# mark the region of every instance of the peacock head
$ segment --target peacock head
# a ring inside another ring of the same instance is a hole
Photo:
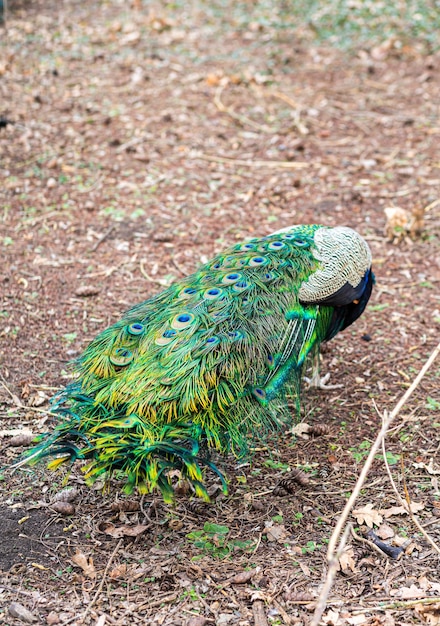
[[[370,297],[374,281],[374,275],[371,268],[372,262],[371,252],[367,243],[358,233],[350,228],[338,226],[333,228],[323,227],[318,227],[314,233],[311,254],[318,261],[317,268],[302,282],[298,293],[300,302],[304,305],[321,305],[334,307],[334,319],[329,330],[327,339],[354,322],[363,312]]]

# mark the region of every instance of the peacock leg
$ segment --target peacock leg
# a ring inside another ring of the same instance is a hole
[[[309,387],[322,389],[327,390],[342,388],[344,386],[341,384],[334,384],[326,385],[330,377],[330,372],[327,372],[324,376],[320,377],[320,355],[318,351],[313,357],[313,361],[311,367],[312,372],[310,377],[304,376],[303,379],[309,386]]]

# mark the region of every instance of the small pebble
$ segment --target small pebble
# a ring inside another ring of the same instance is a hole
[[[23,622],[29,623],[33,623],[39,619],[34,615],[25,607],[19,603],[15,602],[10,604],[8,611],[11,616],[18,619]]]

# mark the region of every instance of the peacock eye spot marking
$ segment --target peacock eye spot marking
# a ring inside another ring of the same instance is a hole
[[[189,295],[196,293],[196,289],[191,287],[189,288],[184,289],[184,293],[187,294],[191,294]]]
[[[292,242],[295,246],[304,248],[310,246],[310,243],[305,239],[299,237],[295,237]]]
[[[250,259],[248,265],[251,267],[259,267],[263,266],[267,264],[268,260],[265,256],[255,256]]]
[[[117,348],[109,358],[112,364],[118,367],[123,367],[127,365],[132,361],[134,357],[132,352],[126,348]]]
[[[141,334],[144,332],[145,328],[144,324],[138,323],[132,323],[134,324],[130,324],[127,328],[127,332],[132,335],[136,336]]]
[[[247,243],[240,246],[239,249],[243,251],[254,250],[256,246],[254,246],[256,245],[251,243]]]
[[[285,244],[281,241],[274,241],[268,245],[268,249],[271,250],[279,250],[285,247]]]
[[[246,281],[242,280],[235,283],[232,288],[234,291],[239,292],[244,290],[248,288],[250,286],[249,285]]]
[[[182,330],[190,326],[195,320],[195,315],[190,313],[180,313],[174,317],[171,321],[171,328],[175,330]]]
[[[274,273],[272,272],[266,272],[262,277],[263,282],[268,282],[272,280],[276,277]]]
[[[223,277],[222,282],[223,284],[232,285],[242,278],[243,276],[241,273],[237,272],[233,272],[228,274]]]
[[[177,335],[177,331],[175,330],[170,330],[172,329],[164,331],[164,332],[162,336],[166,338],[171,338],[176,336]]]
[[[208,282],[214,280],[214,275],[210,274],[206,274],[200,279],[204,282]]]
[[[221,296],[223,295],[223,290],[219,288],[211,288],[206,290],[203,294],[203,298],[206,300],[221,300]]]
[[[253,395],[259,399],[263,399],[266,397],[266,393],[264,389],[257,387],[253,389]]]

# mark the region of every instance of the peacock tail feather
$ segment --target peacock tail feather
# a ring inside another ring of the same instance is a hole
[[[43,436],[25,460],[33,462],[48,455],[54,455],[53,468],[66,460],[87,459],[85,473],[88,480],[116,472],[126,478],[125,490],[146,493],[158,488],[167,502],[173,499],[172,478],[176,471],[192,484],[197,495],[208,500],[203,471],[208,469],[218,474],[226,487],[222,474],[209,459],[210,450],[242,456],[255,436],[262,438],[280,429],[292,419],[286,403],[289,395],[298,401],[303,368],[307,358],[319,349],[319,345],[353,322],[363,311],[370,295],[373,279],[370,253],[363,239],[350,229],[308,225],[292,227],[266,237],[255,238],[227,249],[185,279],[180,280],[159,294],[133,307],[117,323],[100,333],[89,345],[76,364],[76,380],[53,399],[53,411],[62,418],[52,434]]]

